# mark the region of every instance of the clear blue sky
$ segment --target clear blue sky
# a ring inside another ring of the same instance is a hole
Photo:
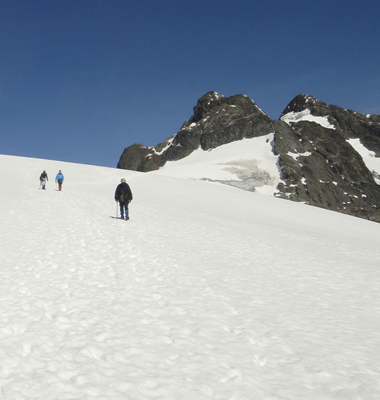
[[[137,142],[151,147],[175,134],[190,117],[198,99],[208,91],[214,90],[223,95],[246,94],[273,119],[277,119],[290,101],[299,93],[307,93],[323,101],[360,112],[380,114],[380,7],[378,1],[307,1],[201,0],[186,1],[175,0],[0,0],[0,153],[115,167],[124,148]]]

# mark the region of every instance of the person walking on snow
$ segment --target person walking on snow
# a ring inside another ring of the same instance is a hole
[[[43,190],[47,190],[45,189],[46,183],[48,180],[48,176],[45,170],[41,173],[40,178],[40,184]]]
[[[122,178],[121,183],[117,186],[114,197],[116,202],[118,201],[120,206],[120,215],[123,220],[124,218],[124,210],[125,212],[125,219],[129,221],[129,213],[128,206],[130,202],[131,202],[133,198],[131,190],[129,186],[126,182],[126,178]]]
[[[59,191],[61,190],[63,181],[64,181],[64,177],[61,171],[60,169],[55,179],[55,182],[59,183],[58,184]]]

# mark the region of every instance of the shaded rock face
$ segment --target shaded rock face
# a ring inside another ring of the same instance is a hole
[[[377,205],[380,198],[380,186],[376,184],[373,176],[364,163],[362,158],[354,149],[339,133],[322,127],[315,123],[305,122],[299,122],[293,129],[286,131],[276,131],[274,142],[274,152],[279,155],[278,164],[283,182],[279,184],[276,196],[296,201],[302,201],[308,204],[370,219],[380,221],[380,215]]]
[[[318,100],[312,96],[300,94],[292,100],[282,113],[280,118],[292,111],[296,113],[309,110],[313,116],[327,117],[331,125],[335,126],[336,130],[346,139],[359,138],[364,146],[372,151],[376,151],[376,156],[380,158],[380,115],[370,114],[364,115],[351,110],[346,110],[340,107],[334,105],[330,105]]]
[[[276,196],[297,201],[303,201],[309,204],[380,222],[380,209],[378,205],[380,198],[380,186],[375,182],[374,174],[368,169],[360,155],[347,140],[352,139],[360,139],[361,144],[369,150],[380,156],[380,115],[365,115],[324,103],[310,96],[304,95],[299,95],[289,104],[281,115],[282,120],[286,120],[288,115],[307,113],[313,117],[324,117],[329,128],[315,122],[296,120],[285,127],[283,121],[275,121],[276,131],[274,138],[274,152],[279,155],[279,167],[283,182],[279,184]]]
[[[244,95],[225,97],[213,92],[209,92],[199,99],[194,109],[194,115],[181,128],[177,134],[154,147],[148,147],[136,144],[125,149],[117,167],[145,172],[158,169],[168,161],[174,161],[184,158],[200,147],[205,151],[234,141],[261,136],[273,133],[273,153],[278,156],[278,168],[282,182],[278,185],[276,196],[317,206],[380,222],[380,188],[373,176],[380,178],[375,172],[368,169],[361,156],[347,140],[352,139],[360,139],[360,143],[380,158],[380,115],[365,115],[324,103],[311,96],[299,95],[292,100],[282,113],[279,120],[271,120],[254,102]]]

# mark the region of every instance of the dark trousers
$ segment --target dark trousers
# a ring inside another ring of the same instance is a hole
[[[125,218],[128,218],[129,214],[128,206],[129,202],[123,203],[125,202],[119,202],[120,208],[120,215],[122,219],[124,216],[124,211],[125,213]]]

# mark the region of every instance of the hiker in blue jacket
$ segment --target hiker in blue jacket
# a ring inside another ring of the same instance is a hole
[[[133,198],[131,190],[129,186],[126,182],[126,178],[122,178],[121,183],[117,186],[114,197],[116,202],[117,201],[118,201],[120,206],[120,215],[123,220],[124,218],[124,211],[125,213],[125,219],[129,221],[129,213],[128,206],[130,202],[131,202]]]
[[[64,181],[64,177],[60,169],[55,179],[55,183],[56,182],[58,183],[58,187],[60,191],[61,190],[63,181]]]

